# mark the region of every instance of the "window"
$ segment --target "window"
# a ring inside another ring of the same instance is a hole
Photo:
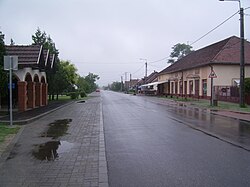
[[[203,96],[207,96],[207,79],[203,79],[202,82],[202,88]]]

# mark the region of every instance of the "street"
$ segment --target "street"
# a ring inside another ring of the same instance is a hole
[[[199,110],[195,111],[179,107],[174,107],[160,104],[158,100],[151,98],[118,93],[107,91],[101,92],[103,110],[104,130],[105,136],[109,183],[110,187],[125,186],[207,186],[250,186],[250,153],[248,149],[250,144],[249,131],[249,123],[206,113]]]

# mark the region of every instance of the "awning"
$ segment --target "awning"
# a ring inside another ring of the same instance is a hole
[[[149,86],[162,84],[168,82],[168,80],[164,81],[159,81],[146,84],[142,85],[141,86],[141,87],[145,87]]]

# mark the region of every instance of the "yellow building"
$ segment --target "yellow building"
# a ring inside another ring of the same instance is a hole
[[[207,98],[211,98],[211,80],[213,77],[213,86],[219,100],[228,100],[238,102],[240,73],[240,38],[233,36],[193,52],[179,60],[170,66],[161,71],[158,76],[158,81],[161,82],[168,81],[158,85],[158,93],[166,95],[175,95],[188,97]],[[250,77],[250,43],[245,40],[245,77]]]

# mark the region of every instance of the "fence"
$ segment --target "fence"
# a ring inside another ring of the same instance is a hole
[[[239,87],[235,86],[216,86],[214,87],[215,89],[215,97],[220,101],[224,101],[236,103],[239,103]],[[250,95],[246,95],[245,100],[246,103],[250,105]]]

